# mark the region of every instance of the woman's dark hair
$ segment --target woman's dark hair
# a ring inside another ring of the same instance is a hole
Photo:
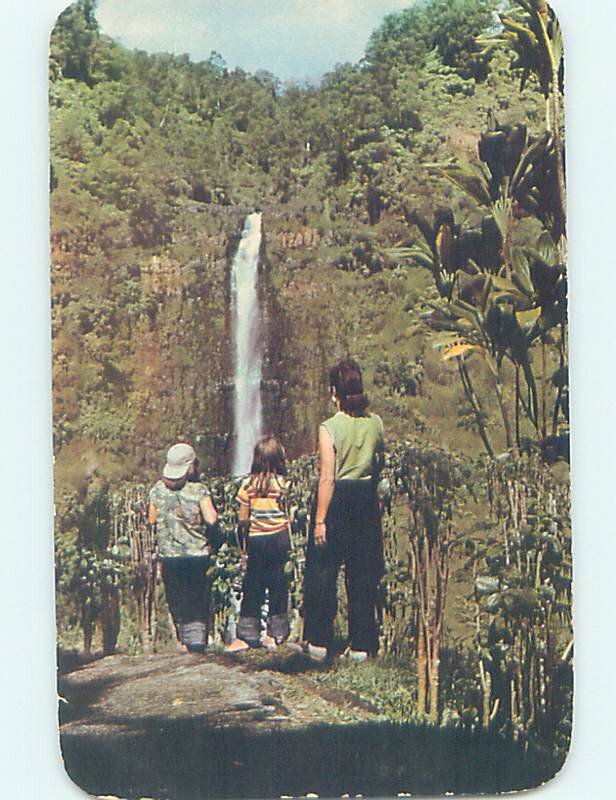
[[[364,392],[361,369],[356,361],[350,359],[341,361],[331,369],[329,375],[330,385],[335,391],[336,397],[340,404],[340,409],[352,416],[362,416],[369,404],[369,399]]]
[[[285,450],[275,435],[265,435],[258,440],[255,446],[251,468],[252,484],[256,491],[258,496],[266,496],[269,490],[272,477],[287,474]]]
[[[198,467],[200,462],[196,459],[190,466],[184,476],[178,479],[170,479],[163,476],[162,480],[167,489],[173,491],[179,491],[185,486],[187,482],[200,482]]]

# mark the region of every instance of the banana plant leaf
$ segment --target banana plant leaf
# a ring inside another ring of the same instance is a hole
[[[492,201],[490,193],[488,180],[486,175],[479,167],[465,162],[460,162],[453,164],[439,167],[439,172],[452,183],[461,189],[476,200],[481,205],[489,207]]]
[[[534,291],[534,287],[532,281],[529,268],[528,260],[520,248],[514,247],[511,252],[511,260],[513,272],[512,279],[516,286],[529,297],[533,295]]]
[[[454,358],[460,358],[473,352],[478,352],[483,355],[485,355],[485,349],[478,345],[470,343],[458,343],[446,348],[443,357],[444,361]]]
[[[500,591],[500,582],[497,577],[487,576],[478,576],[475,580],[475,594],[477,597],[481,597],[493,594]]]
[[[516,311],[516,318],[520,326],[524,329],[530,329],[535,325],[541,314],[541,307],[536,307],[523,311]]]

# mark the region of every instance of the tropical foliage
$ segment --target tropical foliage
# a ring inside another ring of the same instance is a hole
[[[412,712],[436,723],[444,719],[472,729],[487,728],[549,749],[566,750],[570,730],[571,674],[571,550],[568,484],[557,481],[539,458],[473,462],[445,452],[402,446],[389,455],[379,489],[384,512],[386,569],[382,584],[382,653],[400,662],[416,662],[416,693]],[[104,652],[113,652],[123,622],[122,646],[148,650],[164,648],[170,636],[152,532],[146,522],[146,487],[126,486],[107,498],[105,530],[109,538],[90,549],[84,539],[70,561],[70,553],[57,565],[60,608],[72,607],[83,632],[85,650],[89,651],[95,625],[99,625]],[[221,643],[237,607],[237,593],[241,584],[240,554],[235,541],[237,480],[218,478],[209,482],[226,533],[209,569],[212,585],[212,640]],[[305,542],[313,508],[316,472],[314,458],[296,460],[291,466],[290,505],[295,546],[289,567],[293,634],[300,635]],[[452,590],[459,596],[455,610],[452,606]],[[452,589],[450,583],[463,581],[462,587]]]
[[[466,230],[455,224],[453,210],[438,211],[433,226],[415,212],[407,217],[422,233],[423,242],[391,253],[430,269],[441,300],[425,318],[440,334],[434,345],[444,349],[444,359],[456,358],[464,391],[473,410],[479,434],[489,455],[494,455],[481,406],[465,361],[469,355],[480,355],[494,379],[494,390],[502,417],[507,447],[522,447],[520,416],[521,409],[532,424],[537,441],[543,449],[554,446],[562,422],[565,441],[568,428],[566,347],[567,291],[565,263],[565,194],[561,136],[560,100],[563,50],[558,23],[544,3],[520,1],[512,12],[501,15],[503,33],[480,36],[485,45],[510,44],[517,55],[512,67],[522,70],[523,84],[534,73],[546,98],[547,130],[535,137],[529,136],[526,124],[499,125],[493,116],[477,144],[478,164],[457,160],[435,168],[469,196],[485,214],[478,229]],[[515,372],[514,431],[504,391],[502,366],[505,358],[512,364]],[[521,246],[516,227],[529,218],[540,225],[532,247]],[[541,346],[541,389],[539,398],[531,349],[538,341]],[[521,374],[527,391],[520,392]]]
[[[91,651],[163,649],[172,639],[145,513],[146,484],[156,478],[166,448],[177,436],[193,440],[228,537],[212,565],[215,636],[219,642],[235,609],[240,564],[234,542],[236,484],[227,475],[232,444],[232,352],[228,314],[228,268],[246,212],[263,210],[262,299],[267,352],[262,389],[266,421],[284,440],[292,460],[294,552],[291,574],[294,631],[299,632],[304,543],[310,515],[317,425],[328,413],[326,367],[348,353],[360,359],[374,407],[385,418],[391,454],[380,488],[385,514],[386,574],[383,582],[382,665],[406,670],[415,715],[472,729],[486,729],[564,755],[569,737],[571,702],[570,549],[568,474],[567,274],[562,111],[562,38],[552,10],[539,0],[515,0],[510,10],[483,0],[426,0],[385,19],[358,65],[340,65],[317,84],[282,84],[270,73],[230,69],[218,53],[198,64],[183,56],[131,52],[99,32],[93,1],[79,0],[60,16],[51,39],[50,68],[53,347],[58,627],[61,645]]]

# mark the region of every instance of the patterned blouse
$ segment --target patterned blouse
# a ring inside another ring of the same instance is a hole
[[[211,494],[201,482],[187,482],[181,489],[174,491],[168,488],[160,479],[151,489],[149,495],[149,502],[156,507],[157,513],[156,521],[159,552],[162,557],[170,557],[204,555],[208,555],[208,546],[205,534],[205,527],[200,507],[200,501]]]

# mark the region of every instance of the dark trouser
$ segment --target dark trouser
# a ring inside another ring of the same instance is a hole
[[[205,649],[207,642],[211,589],[211,580],[206,573],[211,562],[208,556],[183,556],[179,557],[162,558],[163,578],[168,606],[180,640],[190,651],[201,652]]]
[[[380,580],[384,570],[381,523],[381,517],[375,482],[343,480],[336,482],[326,519],[326,543],[318,547],[314,542],[314,521],[310,528],[305,571],[304,592],[304,639],[313,644],[331,649],[334,633],[334,622],[337,610],[337,577],[340,566],[344,563],[346,588],[348,603],[348,632],[349,644],[352,649],[375,654],[378,650],[378,636],[377,613]],[[316,516],[313,509],[312,520]]]
[[[287,638],[289,634],[288,605],[288,578],[284,568],[288,560],[289,546],[288,532],[284,532],[276,534],[248,537],[248,555],[247,568],[242,587],[243,594],[237,631],[238,637],[253,646],[258,646],[260,639],[260,626],[261,610],[267,588],[269,610],[267,624],[268,634],[280,642]]]

